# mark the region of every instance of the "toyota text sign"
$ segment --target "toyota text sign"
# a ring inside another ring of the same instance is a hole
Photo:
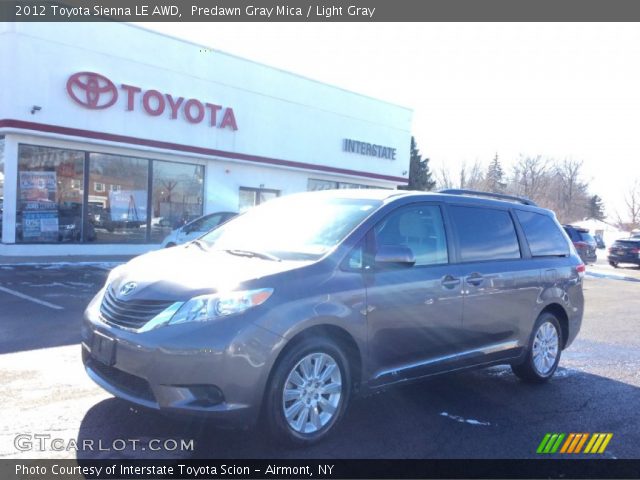
[[[122,84],[118,87],[108,78],[100,74],[92,72],[79,72],[70,76],[66,86],[69,96],[77,103],[85,108],[97,110],[110,108],[118,102],[120,95],[124,96],[123,106],[126,111],[134,111],[137,105],[142,105],[142,109],[150,116],[168,116],[171,120],[175,120],[179,117],[192,124],[207,123],[210,127],[229,128],[234,131],[238,129],[233,109],[191,98],[187,99],[151,89],[147,90],[132,85]]]

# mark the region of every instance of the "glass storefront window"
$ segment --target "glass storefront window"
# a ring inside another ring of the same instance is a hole
[[[308,191],[328,190],[333,189],[359,189],[380,188],[361,184],[330,181],[328,180],[314,179],[310,178],[308,181]]]
[[[313,179],[308,179],[308,191],[316,191],[323,190],[338,189],[338,182],[325,180]]]
[[[239,192],[239,212],[241,213],[252,207],[260,204],[279,196],[280,192],[275,190],[256,188],[240,187]]]
[[[2,240],[2,227],[3,223],[2,220],[3,216],[4,192],[4,136],[0,136],[0,243]]]
[[[160,243],[171,230],[203,214],[204,180],[204,166],[99,153],[20,144],[18,148],[18,182],[16,224],[16,243],[96,242],[101,243]],[[3,190],[3,154],[4,138],[0,135],[0,235],[2,230]]]
[[[151,225],[151,243],[159,243],[174,229],[202,215],[203,209],[204,166],[163,161],[153,161],[153,170],[152,210]]]
[[[149,160],[115,155],[96,153],[89,153],[88,212],[95,231],[95,241],[99,243],[147,243],[148,191]]]
[[[43,243],[77,242],[82,239],[84,156],[83,152],[46,147],[20,145],[18,153],[18,182],[16,224],[16,243]]]

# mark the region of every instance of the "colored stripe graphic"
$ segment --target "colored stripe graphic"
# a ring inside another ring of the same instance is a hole
[[[613,435],[610,433],[598,433],[593,435],[593,437],[589,444],[585,450],[585,453],[589,453],[593,454],[598,453],[603,453],[605,450]]]
[[[560,434],[556,433],[547,433],[538,447],[537,453],[551,454],[556,453],[566,435],[563,433]]]
[[[555,443],[551,449],[549,453],[556,453],[561,444],[562,440],[565,438],[565,434],[563,432],[561,435],[560,433]]]
[[[543,451],[547,443],[551,436],[551,434],[547,433],[544,437],[539,446],[538,447],[536,452],[539,454],[543,453]]]
[[[570,433],[561,450],[560,453],[566,453],[569,447],[573,441],[576,435],[575,433]]]
[[[586,433],[572,433],[568,434],[560,433],[546,433],[537,449],[537,454],[552,454],[556,453],[567,454],[577,454],[581,453],[590,454],[602,454],[606,449],[613,436],[613,433],[596,433],[592,434]],[[586,449],[582,450],[586,443]]]
[[[587,433],[583,433],[580,441],[576,447],[574,453],[580,453],[581,450],[583,446],[587,440],[589,436],[589,434]]]
[[[596,441],[597,439],[597,434],[593,434],[591,438],[585,449],[585,453],[590,453],[592,447]]]
[[[607,433],[605,439],[602,444],[598,452],[596,452],[600,454],[604,452],[609,443],[612,438],[613,434],[611,433]]]
[[[547,443],[547,444],[543,452],[543,453],[548,454],[546,453],[551,453],[551,450],[558,436],[557,432],[556,434],[552,434],[551,437]]]

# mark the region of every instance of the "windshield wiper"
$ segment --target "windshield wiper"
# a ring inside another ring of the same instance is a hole
[[[238,249],[224,249],[223,251],[232,255],[248,257],[257,258],[274,261],[281,261],[281,259],[271,254],[264,252],[246,250]]]
[[[208,251],[208,249],[203,242],[198,239],[196,239],[192,241],[189,243],[198,246],[201,250],[205,251]]]

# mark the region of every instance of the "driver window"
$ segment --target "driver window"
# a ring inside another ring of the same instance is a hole
[[[447,264],[448,258],[446,236],[440,208],[435,205],[413,205],[398,209],[377,225],[374,230],[375,241],[376,247],[383,245],[400,245],[408,247],[413,251],[416,259],[416,266]]]

